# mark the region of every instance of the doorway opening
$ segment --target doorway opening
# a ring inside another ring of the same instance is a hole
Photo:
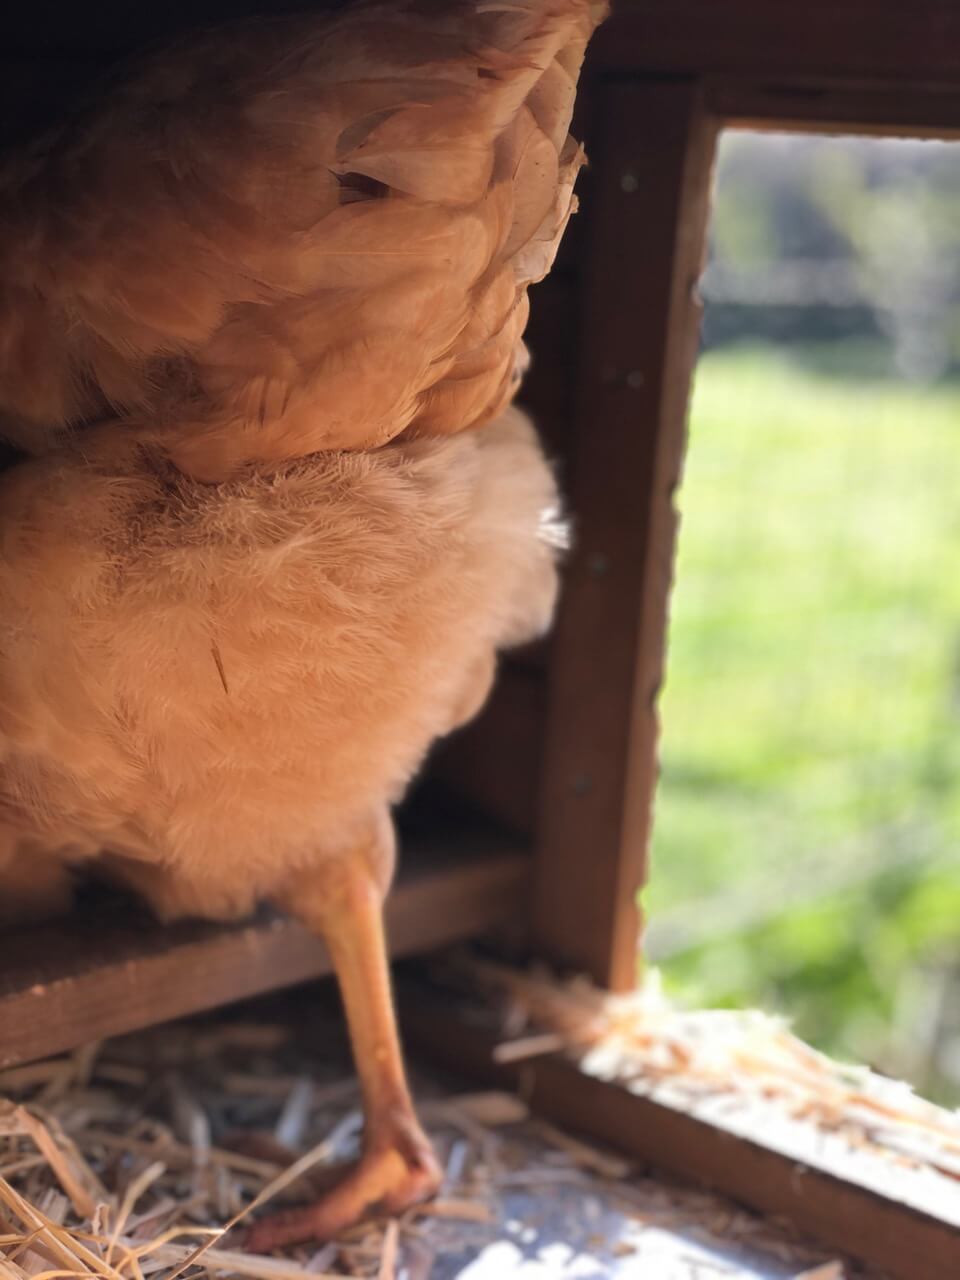
[[[946,1104],[960,1104],[960,144],[728,131],[721,141],[705,295],[704,342],[694,388],[665,686],[661,699],[661,775],[656,806],[644,952],[672,992],[701,1005],[762,1006],[788,1016],[799,1035],[835,1056],[866,1062]]]

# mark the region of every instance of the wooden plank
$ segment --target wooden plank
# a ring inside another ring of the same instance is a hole
[[[599,107],[585,279],[578,415],[570,465],[570,494],[577,544],[569,566],[553,654],[534,902],[534,943],[555,960],[586,971],[601,984],[623,989],[635,981],[639,921],[635,898],[643,878],[656,766],[656,694],[660,682],[676,523],[672,500],[684,447],[686,407],[700,321],[694,286],[701,271],[715,135],[696,86],[680,82],[605,86]]]
[[[306,6],[302,0],[167,0],[163,5],[131,4],[129,0],[101,0],[67,3],[62,0],[34,0],[31,4],[9,5],[4,12],[4,47],[7,54],[59,56],[76,52],[88,56],[112,57],[178,37],[185,31],[258,15],[271,15],[285,11],[302,12],[305,8],[319,10],[342,7],[343,0],[313,0]]]
[[[253,923],[233,927],[187,922],[163,928],[126,901],[97,912],[83,913],[30,930],[6,933],[0,940],[0,1068],[50,1055],[95,1039],[115,1035],[328,974],[332,968],[323,942],[287,918],[266,914]],[[408,849],[387,912],[392,955],[403,956],[452,943],[507,921],[523,906],[530,858],[511,841],[465,835],[444,848]]]
[[[787,1219],[799,1232],[881,1269],[883,1275],[900,1280],[954,1280],[960,1272],[960,1230],[953,1219],[931,1212],[922,1199],[928,1187],[922,1173],[883,1159],[882,1171],[858,1181],[846,1166],[836,1172],[812,1125],[802,1161],[772,1143],[766,1133],[744,1136],[713,1120],[690,1114],[655,1098],[636,1095],[620,1085],[590,1076],[568,1058],[553,1054],[513,1064],[495,1064],[492,1054],[499,1036],[419,983],[401,987],[399,1000],[406,1043],[439,1064],[493,1086],[518,1088],[533,1111],[622,1151],[652,1167],[698,1183],[762,1213]]]
[[[728,77],[705,82],[705,100],[709,110],[720,118],[726,127],[848,134],[852,132],[880,136],[955,138],[960,136],[960,92],[954,87],[937,90],[912,89],[899,87],[865,88],[844,88],[785,81],[777,83]]]
[[[785,75],[863,83],[878,79],[902,83],[955,85],[960,77],[960,7],[952,0],[916,0],[908,5],[898,0],[808,0],[803,5],[756,0],[618,0],[613,17],[599,30],[589,56],[593,68],[633,73],[700,75],[718,73],[763,76],[773,80]]]

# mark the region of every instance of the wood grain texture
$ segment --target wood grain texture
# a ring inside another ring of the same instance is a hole
[[[643,879],[656,767],[656,697],[661,675],[675,529],[673,502],[685,438],[686,403],[700,320],[695,288],[701,268],[715,135],[695,85],[639,83],[603,87],[593,148],[593,177],[581,331],[580,392],[568,475],[576,538],[554,642],[534,904],[535,944],[555,961],[586,971],[601,984],[623,989],[635,982],[639,922],[635,897]]]
[[[715,1118],[705,1118],[589,1075],[570,1060],[557,1054],[506,1065],[495,1064],[492,1054],[500,1036],[473,1017],[468,1021],[444,999],[418,983],[400,991],[401,1021],[407,1043],[438,1064],[492,1086],[519,1088],[533,1111],[621,1151],[657,1169],[703,1185],[764,1214],[786,1218],[797,1231],[876,1267],[895,1280],[956,1280],[960,1255],[960,1230],[955,1222],[928,1212],[922,1204],[926,1183],[922,1172],[878,1157],[880,1173],[864,1158],[862,1178],[833,1167],[811,1124],[802,1160],[765,1132],[738,1134]]]
[[[77,0],[34,0],[34,3],[9,6],[4,15],[4,47],[10,55],[41,54],[53,57],[67,52],[108,58],[179,37],[185,31],[245,18],[291,12],[335,10],[346,6],[350,0],[225,0],[168,0],[163,4],[133,4],[128,0]]]
[[[0,940],[0,1068],[61,1052],[86,1042],[151,1025],[331,973],[330,959],[322,942],[291,920],[266,913],[254,922],[235,927],[187,922],[163,928],[127,901],[28,930],[6,933]],[[406,850],[401,875],[387,905],[388,931],[394,957],[453,943],[509,919],[523,905],[530,859],[511,841],[466,835],[440,849],[436,845]]]
[[[729,76],[704,80],[706,106],[727,127],[768,130],[775,129],[834,134],[856,133],[877,136],[952,138],[960,137],[960,92],[955,87],[930,89],[919,86],[885,86],[873,88],[817,85],[786,80],[779,82],[747,77]]]
[[[590,54],[594,68],[641,73],[699,75],[719,73],[756,74],[772,80],[786,75],[852,81],[889,80],[896,83],[955,84],[960,76],[960,9],[953,0],[917,0],[909,4],[896,0],[809,0],[803,4],[787,4],[772,0],[617,0],[613,18],[599,31]]]

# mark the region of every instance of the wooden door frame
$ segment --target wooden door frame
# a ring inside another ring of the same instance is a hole
[[[704,257],[716,141],[725,127],[960,139],[960,90],[923,80],[883,83],[726,71],[664,76],[662,52],[653,41],[642,54],[636,32],[660,0],[637,0],[601,32],[590,92],[596,96],[590,223],[582,280],[580,373],[569,487],[576,534],[551,660],[531,917],[533,950],[565,967],[582,971],[612,991],[628,989],[636,982],[641,933],[638,894],[646,879],[659,735],[656,702],[663,671],[677,523],[674,495],[682,467],[688,402],[699,334],[700,306],[695,292]],[[658,69],[624,75],[622,69],[634,53]]]
[[[604,986],[624,990],[635,982],[639,922],[636,898],[644,873],[656,768],[656,698],[661,678],[676,521],[673,499],[684,449],[687,397],[696,351],[700,309],[695,286],[701,270],[716,129],[704,106],[702,88],[692,81],[635,80],[596,85],[595,181],[590,200],[586,272],[582,282],[580,388],[568,479],[576,545],[567,570],[562,606],[552,652],[533,904],[534,950],[587,973]]]

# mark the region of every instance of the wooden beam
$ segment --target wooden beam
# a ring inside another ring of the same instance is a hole
[[[313,0],[307,5],[301,0],[168,0],[160,5],[131,4],[128,0],[35,0],[33,4],[8,6],[4,14],[4,50],[9,55],[38,55],[59,56],[76,53],[89,57],[113,58],[179,37],[187,31],[255,16],[271,16],[285,11],[296,12],[339,8],[342,0]]]
[[[533,1111],[615,1148],[650,1166],[704,1186],[764,1214],[784,1218],[802,1234],[878,1268],[893,1280],[953,1280],[960,1272],[960,1217],[940,1216],[925,1205],[930,1188],[923,1171],[876,1155],[859,1157],[859,1175],[846,1160],[841,1168],[833,1167],[829,1147],[811,1124],[801,1157],[760,1132],[746,1136],[725,1126],[720,1119],[692,1114],[655,1097],[637,1095],[621,1085],[590,1076],[571,1060],[555,1054],[512,1064],[496,1064],[492,1054],[500,1036],[473,1017],[469,1021],[445,998],[418,982],[400,990],[400,1005],[405,1041],[436,1063],[490,1085],[518,1089]]]
[[[595,65],[619,70],[692,74],[718,71],[826,74],[862,80],[874,78],[955,82],[960,74],[960,12],[952,0],[811,0],[794,5],[768,0],[614,0],[614,15],[599,31],[591,57]],[[34,4],[10,6],[4,22],[5,48],[11,56],[25,54],[111,56],[175,35],[192,26],[206,26],[251,14],[304,9],[303,0],[170,0],[163,5],[131,5],[128,0],[65,4],[60,0],[36,0]],[[311,9],[336,7],[337,0],[312,0]]]
[[[324,943],[294,922],[272,914],[236,928],[189,922],[163,927],[125,901],[98,913],[84,913],[32,929],[5,933],[0,941],[0,1068],[65,1051],[89,1041],[126,1032],[328,974],[332,969]],[[398,883],[389,900],[387,914],[392,955],[401,956],[446,945],[510,920],[524,902],[530,858],[508,841],[465,836],[442,849],[407,850]]]
[[[632,73],[684,75],[729,74],[766,77],[773,81],[785,75],[863,83],[884,79],[896,83],[955,85],[960,77],[960,9],[953,0],[808,0],[800,5],[771,0],[617,0],[612,18],[599,30],[591,47],[590,62],[595,69]]]
[[[662,670],[667,599],[672,570],[676,518],[672,501],[683,454],[688,390],[696,349],[700,311],[695,292],[702,265],[715,133],[696,86],[686,83],[599,86],[598,137],[593,153],[593,188],[585,199],[589,214],[577,427],[569,461],[570,495],[577,545],[568,568],[560,617],[552,651],[550,697],[534,901],[534,943],[553,960],[586,971],[602,985],[623,989],[635,982],[639,923],[636,896],[643,879],[656,767],[656,697]]]
[[[824,133],[936,138],[960,138],[960,93],[955,86],[939,90],[893,86],[874,88],[815,85],[809,83],[726,77],[705,82],[705,101],[710,111],[727,127],[768,130],[772,129]]]

